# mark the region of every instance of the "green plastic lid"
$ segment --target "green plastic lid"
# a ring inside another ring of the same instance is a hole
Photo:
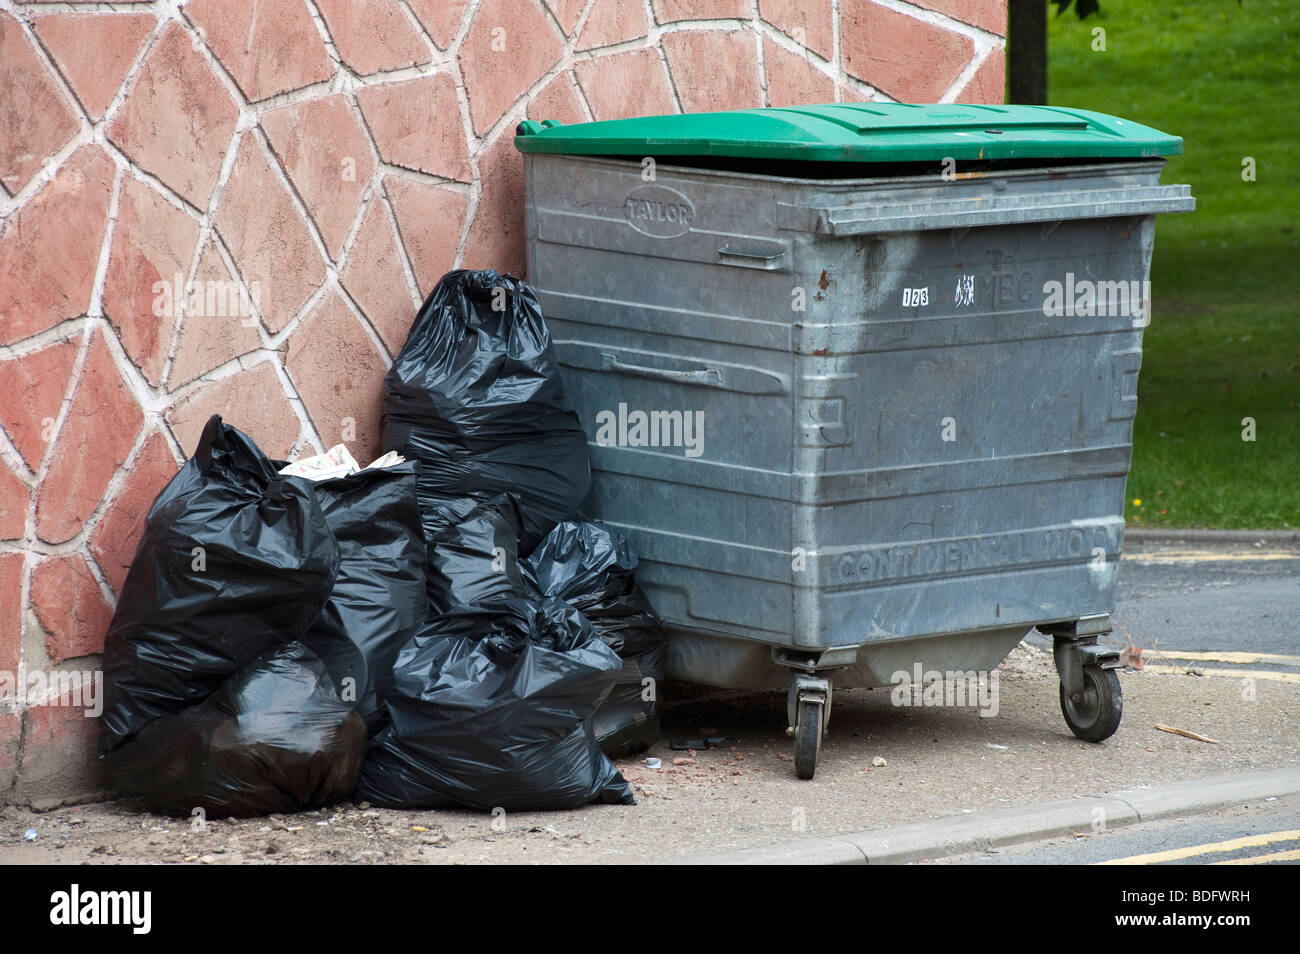
[[[838,162],[897,162],[940,161],[946,157],[969,160],[1103,158],[1141,158],[1174,155],[1182,151],[1182,139],[1142,125],[1099,112],[1042,106],[866,103],[832,104],[654,116],[564,125],[553,120],[520,122],[514,142],[521,152],[601,156],[680,156]]]

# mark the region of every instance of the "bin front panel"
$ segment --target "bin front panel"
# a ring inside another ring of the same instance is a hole
[[[594,481],[589,513],[627,532],[643,560],[640,576],[661,616],[677,631],[813,648],[1012,628],[1112,611],[1122,520],[1154,218],[1142,213],[904,231],[838,233],[825,216],[803,229],[789,211],[832,204],[861,217],[914,214],[933,198],[996,196],[998,176],[954,187],[911,181],[906,205],[887,209],[878,183],[822,183],[659,167],[649,183],[638,163],[528,155],[528,275],[540,292],[569,387],[591,443]],[[1158,182],[1158,166],[1139,171],[1056,171],[1033,184],[1022,173],[1009,188],[1104,192],[1119,210],[1129,178],[1145,189]],[[699,414],[702,438],[695,447],[632,440],[630,415],[634,410]]]

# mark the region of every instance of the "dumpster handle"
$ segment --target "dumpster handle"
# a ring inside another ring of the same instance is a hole
[[[785,249],[778,249],[774,251],[744,249],[729,245],[723,245],[716,250],[722,262],[728,264],[746,264],[750,262],[759,263],[755,267],[767,270],[776,270],[785,254]],[[739,258],[740,262],[728,262],[729,259],[734,260]]]
[[[613,373],[679,385],[704,387],[741,394],[758,395],[774,395],[790,393],[790,380],[785,374],[763,368],[719,362],[703,367],[699,366],[707,359],[700,357],[690,358],[624,349],[620,350],[610,343],[578,342],[555,339],[558,362],[563,366],[585,371]],[[677,367],[673,368],[662,367],[666,363]]]
[[[720,387],[724,387],[721,369],[707,368],[688,371],[676,371],[621,363],[614,354],[601,353],[601,370],[614,371],[640,377],[677,383],[697,384]]]

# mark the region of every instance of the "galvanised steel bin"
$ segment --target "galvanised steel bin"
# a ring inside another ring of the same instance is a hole
[[[1121,707],[1117,654],[1097,644],[1114,606],[1123,513],[1156,212],[1192,210],[1188,186],[1159,184],[1163,157],[1181,151],[1181,139],[1106,114],[1055,108],[861,103],[642,118],[575,125],[523,122],[514,141],[525,157],[527,274],[540,293],[571,395],[588,432],[595,481],[589,511],[629,536],[641,557],[640,579],[671,631],[669,676],[721,687],[788,687],[798,775],[811,778],[829,713],[832,686],[887,686],[921,672],[964,673],[992,670],[1033,626],[1055,637],[1063,713],[1076,736],[1098,742],[1116,731]]]

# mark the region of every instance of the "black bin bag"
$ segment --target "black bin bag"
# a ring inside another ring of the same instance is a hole
[[[489,606],[462,606],[432,620],[399,654],[389,698],[390,724],[372,741],[362,765],[356,797],[387,807],[534,810],[575,808],[592,802],[634,804],[629,785],[596,744],[587,719],[611,689],[620,667],[618,657],[593,633],[590,623],[563,601],[512,600]]]
[[[302,644],[294,641],[259,658],[230,679],[203,702],[178,713],[163,716],[149,723],[137,736],[106,757],[120,791],[142,795],[156,810],[188,816],[198,807],[209,817],[259,815],[307,810],[345,798],[353,788],[365,749],[366,729],[362,719],[338,696],[324,663]]]
[[[262,654],[299,638],[321,611],[332,589],[339,565],[339,548],[310,487],[305,481],[279,476],[275,467],[246,435],[214,416],[207,422],[196,452],[154,501],[107,634],[104,653],[105,705],[100,721],[100,752],[105,755],[138,734],[155,718],[183,711],[203,701]]]
[[[535,596],[563,599],[589,619],[597,634],[620,656],[623,665],[613,690],[592,717],[593,732],[603,752],[614,758],[642,751],[658,740],[660,733],[659,693],[664,683],[667,653],[667,635],[633,575],[638,561],[626,539],[600,523],[568,521],[559,524],[523,562],[524,577]]]
[[[416,495],[417,463],[410,461],[390,467],[367,469],[350,476],[316,482],[298,479],[311,488],[340,549],[340,567],[328,601],[301,640],[326,663],[342,700],[352,703],[372,734],[384,724],[383,692],[399,650],[427,619],[426,552]]]
[[[491,603],[527,595],[518,556],[518,539],[521,531],[522,521],[517,495],[501,494],[479,505],[461,521],[445,530],[431,541],[428,550],[428,593],[432,614],[445,612],[459,605]]]
[[[535,292],[520,279],[491,271],[456,270],[443,277],[420,308],[407,340],[385,378],[383,447],[422,462],[419,489],[426,539],[430,541],[466,516],[475,505],[506,491],[519,494],[524,515],[523,550],[530,550],[559,521],[573,517],[590,487],[586,436],[564,396],[554,350]]]

